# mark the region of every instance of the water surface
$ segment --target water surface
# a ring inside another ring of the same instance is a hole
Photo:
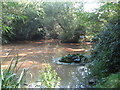
[[[52,67],[52,69],[56,71],[58,75],[61,79],[61,83],[60,87],[69,88],[85,87],[84,84],[87,84],[85,77],[86,68],[84,66],[68,65],[59,65],[52,63],[52,60],[55,58],[61,57],[70,53],[70,54],[75,53],[89,54],[89,51],[91,47],[90,43],[59,43],[59,41],[55,40],[41,40],[37,41],[26,41],[18,42],[10,44],[4,45],[2,47],[2,55],[1,57],[6,60],[3,63],[3,65],[8,65],[11,58],[18,52],[19,58],[22,58],[22,61],[27,60],[25,64],[22,66],[26,68],[32,65],[33,63],[33,67],[32,67],[29,72],[33,75],[32,76],[31,82],[33,82],[37,80],[39,75],[38,76],[39,70],[40,70],[46,66],[46,65],[50,64]],[[6,59],[6,55],[13,49],[14,49],[7,58]]]

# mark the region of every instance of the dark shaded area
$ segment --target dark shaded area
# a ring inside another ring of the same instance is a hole
[[[100,33],[96,38],[98,39],[98,40],[95,45],[91,55],[91,61],[92,61],[89,67],[91,69],[92,75],[93,76],[99,81],[96,82],[100,84],[96,85],[96,87],[106,87],[106,85],[108,85],[112,84],[111,87],[116,87],[118,88],[120,84],[119,80],[120,79],[116,77],[119,75],[120,69],[120,30],[119,26],[120,28],[119,22],[120,24],[120,19],[117,17],[112,17],[114,18],[110,19],[106,25],[105,31]],[[116,81],[113,85],[114,80],[116,80]],[[113,82],[108,80],[112,80],[113,78]],[[115,75],[111,75],[114,73],[115,73]]]

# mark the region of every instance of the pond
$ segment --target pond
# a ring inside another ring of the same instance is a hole
[[[45,67],[45,66],[49,64],[51,65],[53,70],[55,70],[59,77],[61,78],[60,87],[67,88],[78,88],[87,87],[88,83],[86,80],[86,75],[87,73],[86,68],[85,66],[73,65],[60,65],[53,63],[53,59],[64,56],[64,55],[76,53],[88,54],[91,52],[89,51],[91,48],[91,43],[61,43],[57,40],[54,40],[50,39],[52,40],[47,40],[29,41],[20,41],[15,43],[4,45],[2,47],[2,53],[1,57],[2,57],[4,61],[5,58],[5,60],[2,64],[3,67],[9,64],[10,63],[10,59],[18,52],[19,58],[22,58],[23,62],[24,60],[28,60],[23,64],[23,67],[27,68],[31,66],[33,63],[33,65],[29,71],[32,75],[32,78],[30,83],[35,82],[38,78],[39,74],[38,76],[39,70],[40,70]],[[6,59],[6,55],[13,49],[14,49],[7,58]]]

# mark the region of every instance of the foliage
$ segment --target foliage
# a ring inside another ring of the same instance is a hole
[[[23,20],[27,17],[23,15],[22,16],[22,11],[18,11],[19,9],[17,8],[20,8],[16,6],[19,6],[18,3],[12,2],[7,2],[9,3],[5,2],[7,3],[3,2],[2,7],[3,7],[2,12],[3,10],[2,15],[2,29],[3,27],[2,32],[2,39],[3,43],[7,43],[12,40],[14,40],[15,35],[12,30],[14,28],[12,24],[13,22],[17,22],[19,20]]]
[[[88,58],[84,55],[82,54],[78,54],[80,53],[76,54],[69,54],[63,57],[59,60],[60,62],[71,63],[81,63],[79,62],[83,63],[87,63]]]
[[[2,25],[3,29],[2,31],[2,35],[3,43],[7,43],[11,41],[31,39],[36,39],[41,38],[39,39],[43,38],[44,33],[45,34],[43,29],[39,29],[42,27],[41,20],[42,22],[42,9],[40,7],[41,4],[40,3],[30,2],[32,3],[28,2],[30,3],[22,2],[23,3],[19,2],[4,2],[2,6],[3,7],[2,20],[3,20]],[[35,36],[36,34],[36,38]]]
[[[60,38],[61,42],[66,43],[75,43],[79,42],[80,36],[81,35],[85,36],[83,35],[85,35],[84,27],[83,26],[79,26],[74,29],[67,29],[60,33],[62,34],[59,35],[59,40]]]
[[[119,2],[117,3],[110,2],[106,3],[98,3],[101,4],[101,7],[92,12],[82,12],[80,11],[76,12],[77,17],[80,24],[81,25],[85,27],[86,35],[86,36],[90,36],[93,37],[100,33],[100,32],[104,30],[105,23],[106,24],[109,20],[109,19],[113,17],[118,16],[118,14],[120,11],[119,6]]]
[[[25,6],[25,9],[24,9],[21,7],[23,10],[23,15],[24,15],[28,18],[25,20],[18,20],[18,21],[14,23],[14,29],[13,31],[16,35],[15,39],[18,40],[31,40],[35,39],[34,40],[43,38],[43,37],[45,34],[44,29],[42,29],[42,20],[43,22],[42,17],[43,19],[42,14],[42,9],[40,8],[41,4],[40,3],[32,2]],[[22,3],[22,5],[25,5],[25,3]]]
[[[43,21],[44,19],[44,27],[46,27],[48,35],[46,36],[51,37],[53,38],[54,35],[54,38],[59,38],[62,42],[77,42],[79,41],[79,37],[82,31],[83,31],[84,34],[83,28],[77,21],[77,19],[75,19],[76,17],[74,13],[75,12],[74,3],[70,2],[45,2],[42,7],[43,7],[44,13],[45,13],[44,17]]]
[[[105,78],[102,78],[101,82],[100,80],[98,84],[93,86],[95,88],[119,88],[120,84],[120,80],[119,79],[120,73],[116,73],[118,74],[112,74],[109,76]]]
[[[101,10],[102,8],[103,12],[105,11],[106,13],[102,13],[101,17],[102,16],[105,14],[108,16],[106,18],[102,17],[100,18],[104,18],[104,24],[105,24],[104,28],[101,33],[100,33],[93,39],[96,44],[95,44],[93,48],[94,48],[91,54],[91,62],[89,66],[91,72],[90,76],[96,78],[97,82],[97,84],[93,87],[98,88],[115,88],[119,87],[120,83],[118,78],[119,74],[120,73],[116,73],[119,72],[120,68],[120,59],[119,61],[120,55],[120,34],[119,25],[120,21],[119,16],[117,13],[119,12],[119,9],[117,5],[119,5],[119,3],[108,3],[104,5],[103,5],[100,10]],[[111,13],[115,12],[114,13],[116,14],[111,14],[109,16],[108,11],[111,10]],[[109,10],[107,11],[105,7],[109,7]],[[116,74],[113,74],[114,73]]]
[[[11,62],[9,66],[4,68],[3,71],[1,68],[1,77],[2,83],[1,88],[19,88],[25,86],[23,85],[25,82],[25,80],[26,72],[28,70],[24,69],[21,71],[20,70],[21,65],[22,67],[22,63],[18,68],[18,62],[19,62],[18,58],[18,54],[17,56],[11,59]]]
[[[37,84],[36,87],[50,88],[58,88],[60,84],[60,80],[62,80],[60,78],[54,70],[53,71],[50,65],[48,65],[48,66],[39,72],[40,77],[40,81],[37,81],[37,83],[40,82],[40,84]]]
[[[71,2],[70,5],[68,2],[67,7],[65,3],[64,5],[65,9],[64,7],[64,13],[60,14],[58,17],[58,23],[62,29],[64,31],[60,32],[60,33],[58,38],[64,43],[71,43],[69,42],[73,43],[77,43],[79,40],[80,35],[85,35],[85,30],[84,26],[80,25],[82,24],[78,22],[80,21],[77,20],[77,16],[74,14],[78,11],[74,6],[75,5],[74,2],[72,6]],[[77,3],[80,4],[79,11],[81,7],[82,9],[82,7],[81,3]]]
[[[118,16],[118,12],[120,11],[119,6],[120,6],[120,2],[116,3],[112,2],[107,2],[109,3],[106,3],[100,7],[100,10],[99,8],[97,12],[99,15],[99,19],[103,22],[108,22],[109,21],[109,17],[110,18]]]
[[[77,12],[76,8],[74,8],[75,3],[69,2],[43,2],[45,3],[39,2],[40,3],[32,2],[27,2],[29,3],[23,2],[4,2],[3,5],[3,20],[2,24],[3,28],[2,33],[3,43],[7,43],[12,41],[23,40],[33,40],[45,38],[58,38],[62,40],[62,42],[78,42],[79,40],[79,36],[85,34],[84,27],[78,22],[77,17],[75,14],[75,12]]]
[[[106,26],[105,31],[98,35],[97,37],[98,41],[97,41],[93,51],[92,54],[91,60],[93,60],[91,66],[91,70],[93,74],[94,75],[98,76],[100,79],[100,76],[103,76],[101,77],[109,75],[110,73],[114,73],[119,71],[120,67],[119,69],[120,65],[120,59],[119,61],[120,55],[120,37],[119,24],[118,24],[120,21],[120,20],[115,18],[115,20],[113,17],[113,20],[112,18]]]
[[[3,43],[8,43],[13,41],[22,40],[34,40],[46,38],[57,38],[61,40],[63,42],[68,42],[66,43],[73,42],[78,42],[80,37],[81,36],[85,36],[94,37],[94,35],[99,34],[99,32],[103,30],[105,23],[108,22],[109,18],[111,18],[114,16],[116,16],[119,11],[119,3],[106,3],[104,4],[98,9],[94,12],[85,12],[83,9],[83,3],[79,2],[74,3],[74,2],[28,2],[3,2],[2,8],[3,6],[2,28],[3,26],[2,35],[2,39]],[[78,7],[75,7],[75,5],[78,5]]]

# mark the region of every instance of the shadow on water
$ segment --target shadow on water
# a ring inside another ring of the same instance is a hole
[[[60,87],[69,88],[75,88],[82,87],[86,87],[87,83],[86,78],[87,73],[86,68],[85,66],[67,65],[59,65],[52,63],[52,60],[55,58],[61,57],[68,54],[79,53],[87,54],[91,53],[89,51],[91,48],[91,44],[89,43],[66,43],[68,44],[62,43],[63,44],[56,42],[58,41],[46,40],[42,40],[38,41],[32,41],[18,42],[13,44],[3,45],[2,48],[2,53],[1,57],[4,59],[9,52],[13,47],[14,49],[14,50],[9,56],[2,64],[3,69],[5,67],[3,66],[9,65],[10,61],[9,60],[18,52],[20,58],[24,57],[22,61],[27,60],[22,66],[26,68],[33,64],[33,66],[29,72],[33,75],[32,76],[31,82],[33,82],[37,80],[39,75],[38,75],[39,70],[43,68],[47,65],[50,64],[55,71],[56,71],[58,75],[61,79],[61,82]]]

